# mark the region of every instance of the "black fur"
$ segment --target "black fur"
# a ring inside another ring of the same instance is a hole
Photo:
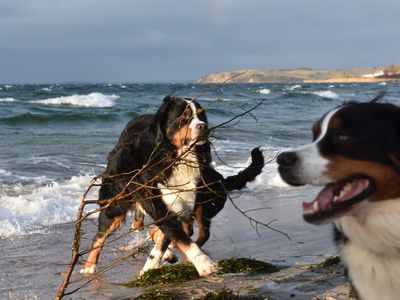
[[[164,248],[172,241],[178,241],[188,244],[192,241],[183,229],[182,223],[177,216],[171,214],[162,200],[161,193],[157,187],[158,183],[163,183],[171,175],[173,162],[178,158],[177,149],[171,142],[174,133],[182,124],[180,117],[188,104],[184,99],[168,96],[163,101],[155,115],[150,114],[138,116],[128,123],[121,135],[117,144],[109,154],[107,166],[102,178],[102,185],[99,192],[99,200],[106,201],[118,195],[124,197],[124,201],[116,201],[100,212],[98,234],[94,237],[94,242],[106,234],[117,216],[125,216],[128,210],[133,209],[139,204],[155,221],[165,235]],[[215,216],[223,207],[227,197],[227,191],[243,188],[247,182],[252,180],[260,173],[264,163],[262,152],[258,149],[254,149],[252,153],[253,162],[248,168],[236,175],[224,179],[211,165],[211,156],[210,145],[208,141],[204,144],[195,146],[190,150],[195,152],[199,162],[202,181],[197,184],[200,186],[204,185],[208,187],[201,187],[197,193],[195,209],[201,207],[200,218],[207,224],[206,233],[206,239],[201,241],[203,245],[208,238],[211,218]],[[205,112],[200,112],[197,117],[203,122],[207,123]],[[195,102],[196,108],[200,108],[199,103]],[[141,188],[145,184],[150,188]],[[140,212],[136,218],[140,219]]]

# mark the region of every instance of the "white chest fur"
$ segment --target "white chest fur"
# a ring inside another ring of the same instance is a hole
[[[192,212],[195,204],[195,190],[200,177],[199,163],[196,156],[193,153],[189,152],[181,156],[181,158],[173,168],[172,174],[164,184],[159,183],[158,186],[162,194],[162,200],[166,205],[168,210],[179,215],[180,218],[185,219],[190,218]]]
[[[380,299],[384,300],[399,299],[400,291],[400,199],[394,199],[372,204],[362,219],[351,216],[341,218],[337,225],[341,230],[349,239],[340,249],[341,260],[348,269],[350,278],[353,284],[360,294],[361,299],[365,300]]]

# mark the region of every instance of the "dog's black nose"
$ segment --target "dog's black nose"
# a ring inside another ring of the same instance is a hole
[[[277,158],[277,163],[282,166],[290,166],[294,164],[297,161],[298,157],[295,152],[283,152],[279,154]]]

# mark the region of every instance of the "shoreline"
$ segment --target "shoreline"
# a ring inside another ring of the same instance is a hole
[[[211,295],[215,295],[215,299],[221,299],[216,297],[221,293],[230,293],[234,297],[228,299],[237,299],[243,298],[276,300],[283,299],[297,299],[328,300],[338,299],[343,300],[352,300],[351,289],[349,284],[344,275],[344,271],[338,260],[339,259],[328,259],[316,264],[297,264],[280,268],[279,271],[272,273],[250,274],[240,273],[236,274],[232,273],[215,275],[203,278],[188,280],[178,283],[171,283],[159,284],[144,288],[131,288],[127,289],[127,294],[133,292],[138,298],[133,299],[153,299],[155,294],[160,295],[166,296],[159,299],[196,299],[200,300],[205,299],[210,299]]]
[[[374,78],[354,77],[340,77],[336,78],[332,78],[315,80],[304,80],[303,83],[371,83],[378,82],[376,83],[383,82],[400,82],[400,79],[396,78]]]

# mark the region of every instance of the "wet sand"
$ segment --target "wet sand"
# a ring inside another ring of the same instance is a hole
[[[295,189],[289,188],[278,189],[248,190],[244,193],[231,194],[237,204],[251,216],[264,223],[276,219],[272,226],[289,234],[291,241],[282,235],[259,225],[257,229],[228,202],[222,212],[213,220],[211,237],[204,248],[215,260],[231,257],[248,257],[269,262],[282,267],[281,272],[268,275],[220,275],[198,280],[176,287],[183,291],[188,289],[188,293],[182,293],[183,297],[191,298],[190,293],[199,290],[199,296],[209,290],[216,290],[226,287],[244,294],[268,295],[276,299],[309,299],[341,285],[346,282],[339,267],[326,273],[307,270],[302,266],[320,261],[335,254],[335,248],[331,240],[331,225],[317,227],[307,224],[301,218],[300,204],[302,200],[308,200],[318,191],[309,187]],[[42,233],[0,240],[0,251],[2,255],[0,266],[2,275],[0,281],[0,299],[54,299],[70,259],[73,224],[69,223],[50,228]],[[144,263],[145,255],[141,254],[136,257],[132,257],[113,268],[80,290],[64,299],[131,299],[146,291],[146,289],[128,289],[121,285],[136,277]],[[146,239],[145,232],[130,234],[114,243],[107,245],[103,251],[99,266],[100,270],[115,260],[125,255]],[[96,229],[95,221],[89,221],[84,226],[85,235],[82,244],[82,250],[88,247]],[[78,265],[72,279],[75,283],[67,290],[84,284],[88,278],[80,275]],[[115,236],[119,236],[128,231],[130,223],[130,220]]]

